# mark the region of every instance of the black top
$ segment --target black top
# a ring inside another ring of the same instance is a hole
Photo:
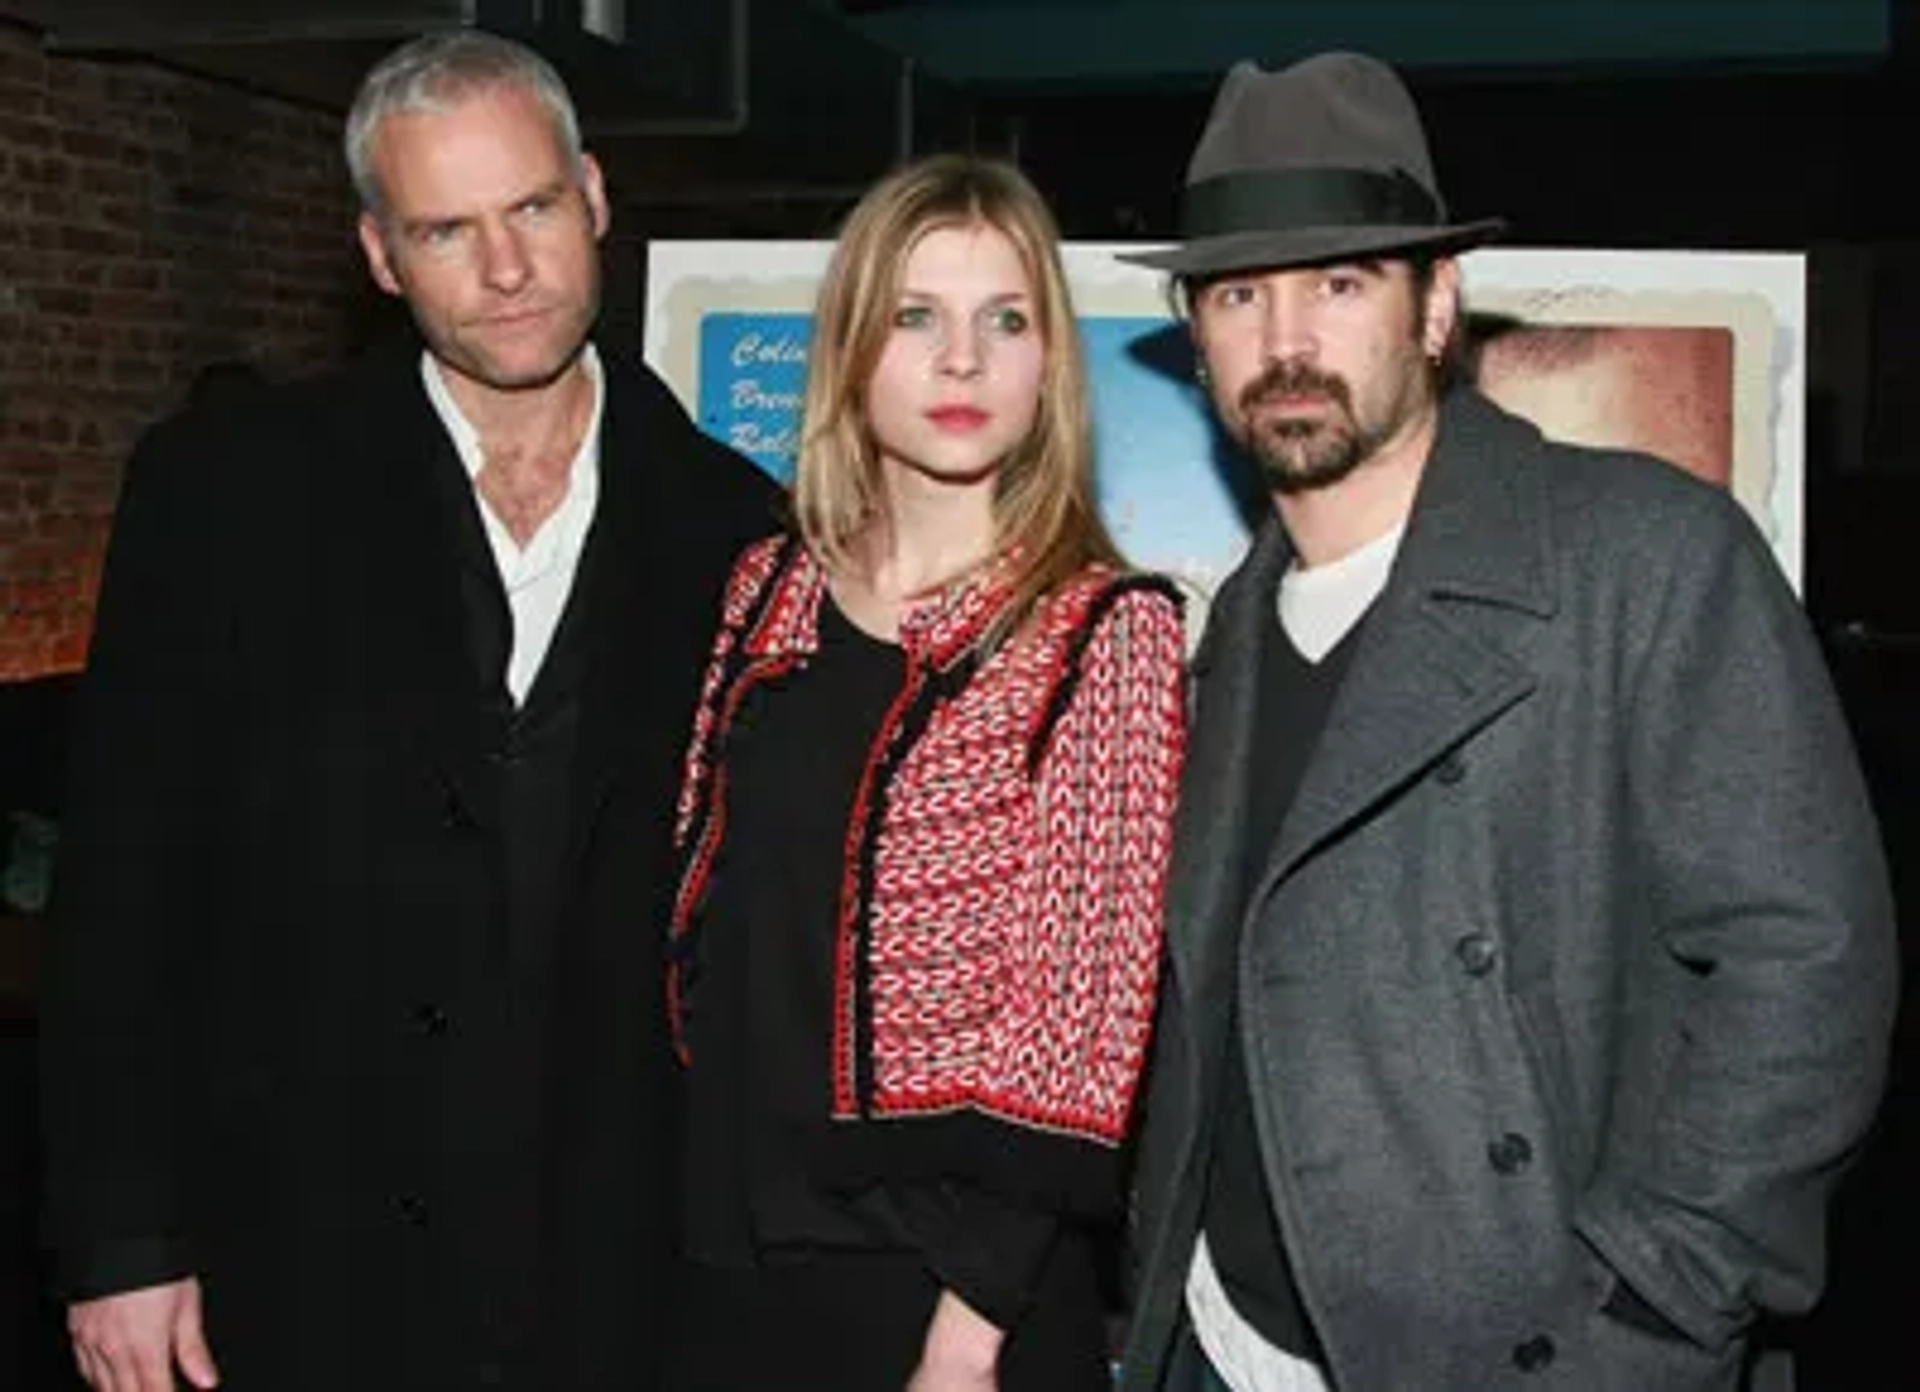
[[[1238,986],[1231,994],[1230,1018],[1210,1160],[1203,1223],[1215,1267],[1234,1309],[1275,1346],[1317,1362],[1321,1356],[1317,1339],[1301,1302],[1283,1239],[1274,1221],[1250,1100]],[[1306,661],[1275,620],[1266,630],[1260,656],[1259,720],[1251,765],[1255,786],[1248,803],[1246,880],[1241,901],[1244,909],[1264,876],[1269,856],[1321,733],[1360,627],[1357,623],[1317,664]],[[1235,952],[1235,983],[1240,953]]]
[[[702,1265],[738,1268],[798,1263],[828,1252],[918,1252],[944,1284],[1004,1328],[1017,1317],[1053,1241],[1055,1220],[954,1182],[891,1184],[849,1193],[821,1182],[824,1153],[838,1124],[829,1119],[834,940],[852,806],[874,734],[905,681],[903,650],[860,631],[827,599],[821,605],[818,652],[783,677],[752,688],[735,714],[726,745],[726,826],[703,915],[699,1005],[687,1025],[692,1056],[685,1205],[688,1253]]]

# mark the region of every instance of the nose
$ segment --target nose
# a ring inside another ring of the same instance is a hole
[[[1290,285],[1280,285],[1272,288],[1261,327],[1263,360],[1270,362],[1310,360],[1317,352],[1317,339],[1310,302],[1300,290]]]
[[[978,375],[983,369],[983,347],[978,326],[969,319],[962,320],[943,326],[938,337],[936,351],[936,367],[942,375],[959,378],[968,378]]]
[[[502,293],[511,294],[524,287],[531,277],[531,264],[516,232],[505,224],[483,224],[481,231],[482,274],[486,284],[491,288]]]

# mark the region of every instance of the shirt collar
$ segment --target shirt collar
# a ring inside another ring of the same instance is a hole
[[[470,479],[477,477],[485,462],[478,431],[465,416],[446,385],[444,370],[430,351],[423,350],[420,357],[420,372],[427,395],[453,442]],[[576,469],[582,459],[596,460],[605,398],[603,370],[595,347],[590,340],[583,346],[579,359],[592,386],[593,402],[587,428],[575,460]]]

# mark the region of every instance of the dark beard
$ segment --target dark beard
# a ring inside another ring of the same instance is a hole
[[[1244,442],[1260,466],[1271,491],[1296,495],[1329,486],[1348,476],[1381,442],[1361,432],[1353,412],[1350,389],[1343,379],[1301,364],[1280,362],[1272,365],[1241,392],[1238,405],[1247,424]],[[1265,397],[1312,394],[1324,397],[1335,408],[1326,416],[1315,420],[1287,419],[1261,426],[1252,423],[1254,410]]]

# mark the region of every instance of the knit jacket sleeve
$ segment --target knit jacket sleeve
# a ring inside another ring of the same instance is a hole
[[[1035,780],[1039,826],[1039,902],[1029,922],[1017,926],[1016,973],[1032,999],[1030,1012],[1010,1024],[1022,1034],[1007,1054],[1034,1071],[1020,1078],[1022,1092],[1040,1104],[1035,1124],[1114,1148],[1124,1140],[1150,1032],[1161,952],[1166,878],[1185,730],[1182,626],[1177,602],[1157,588],[1109,589],[1045,717],[1053,722],[1037,752]]]

